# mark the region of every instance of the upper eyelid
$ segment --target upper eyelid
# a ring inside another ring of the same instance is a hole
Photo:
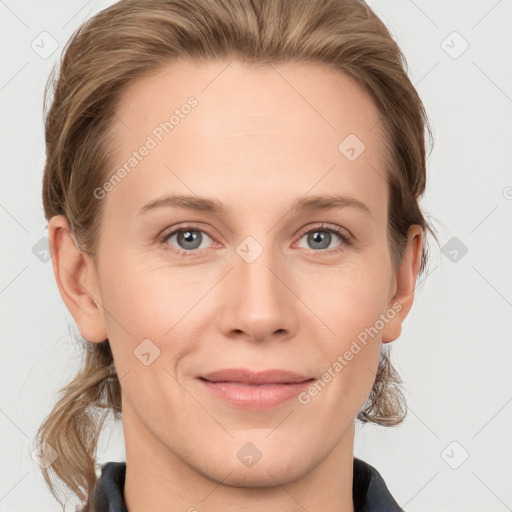
[[[297,233],[302,236],[302,235],[315,230],[321,230],[332,231],[339,235],[344,234],[346,235],[346,238],[350,239],[354,238],[350,231],[342,226],[334,226],[333,224],[321,222],[316,225],[311,226],[307,226]]]
[[[158,238],[166,239],[180,231],[184,231],[188,229],[202,232],[206,234],[211,238],[215,238],[209,234],[208,230],[203,228],[196,224],[190,223],[190,225],[185,224],[183,225],[179,225],[176,227],[169,227],[162,230],[160,235],[158,235]]]

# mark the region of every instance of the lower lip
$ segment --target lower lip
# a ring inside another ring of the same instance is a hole
[[[229,403],[234,406],[251,409],[264,409],[277,407],[293,399],[313,382],[313,379],[298,383],[282,384],[245,384],[238,382],[212,382],[201,379],[199,379],[215,396]]]

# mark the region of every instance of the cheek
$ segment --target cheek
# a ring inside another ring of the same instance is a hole
[[[110,327],[113,332],[125,329],[125,335],[128,331],[131,337],[151,337],[160,338],[174,325],[193,304],[193,300],[205,287],[203,276],[202,282],[198,274],[196,281],[180,269],[165,270],[158,268],[148,268],[147,262],[134,258],[124,258],[123,262],[104,269],[102,279],[102,295],[105,307],[110,313]]]
[[[205,321],[201,298],[211,286],[200,273],[191,274],[178,268],[173,271],[162,271],[158,269],[150,269],[142,262],[124,258],[123,264],[104,270],[102,278],[102,296],[105,312],[107,332],[117,365],[119,370],[140,372],[144,367],[144,362],[155,361],[155,366],[164,365],[172,371],[174,361],[178,360],[186,353],[194,350],[198,339],[196,330],[201,323],[200,318]]]
[[[304,285],[302,297],[306,297],[311,308],[323,322],[332,339],[336,339],[344,343],[358,336],[360,332],[374,325],[386,307],[389,293],[389,275],[384,265],[366,266],[352,264],[333,270],[327,274],[311,281],[315,285]],[[329,335],[324,337],[329,340]]]
[[[335,401],[341,399],[342,394],[344,404],[350,404],[357,410],[368,394],[374,381],[379,359],[381,345],[382,315],[386,311],[389,288],[389,275],[383,267],[375,267],[372,271],[354,267],[343,270],[338,279],[332,279],[325,283],[324,293],[315,292],[315,296],[311,299],[317,306],[318,315],[327,327],[325,335],[318,337],[322,342],[322,351],[325,380],[333,381],[332,392],[329,399]]]

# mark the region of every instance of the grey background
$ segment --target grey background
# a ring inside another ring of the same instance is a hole
[[[422,206],[433,218],[442,247],[432,245],[430,273],[419,290],[400,339],[393,343],[393,360],[405,382],[409,413],[403,425],[389,429],[370,425],[356,428],[355,454],[378,468],[393,495],[406,511],[503,511],[512,509],[511,463],[512,389],[510,320],[512,309],[512,4],[510,0],[453,1],[437,0],[373,0],[368,2],[390,29],[407,57],[410,76],[425,104],[434,130],[434,148],[428,162],[428,188]],[[42,97],[47,77],[72,32],[88,17],[114,2],[0,0],[1,61],[0,66],[1,171],[0,204],[1,240],[0,309],[1,313],[0,512],[60,510],[46,487],[39,467],[32,455],[35,432],[57,398],[57,391],[73,377],[80,363],[69,329],[73,322],[58,293],[51,266],[44,251],[45,222],[41,201],[41,184],[44,156]],[[101,438],[98,453],[100,463],[125,458],[121,425],[110,422]],[[59,48],[46,56],[54,43]]]

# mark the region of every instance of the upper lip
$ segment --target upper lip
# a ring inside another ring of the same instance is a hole
[[[213,382],[236,382],[252,384],[270,384],[275,383],[279,384],[292,383],[297,383],[312,379],[312,377],[305,376],[291,371],[276,369],[261,371],[254,371],[247,369],[225,369],[216,371],[200,376],[200,378]]]

